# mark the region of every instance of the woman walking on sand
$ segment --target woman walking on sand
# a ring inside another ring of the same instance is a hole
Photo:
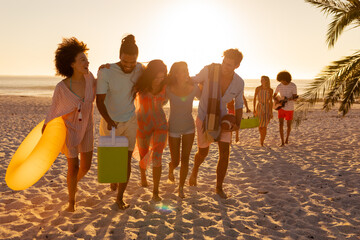
[[[165,112],[164,114],[163,106],[166,102],[165,87],[165,79],[167,75],[167,66],[160,60],[151,60],[148,64],[140,77],[139,77],[132,90],[134,99],[137,95],[138,101],[138,107],[136,111],[138,126],[136,138],[140,156],[141,185],[144,187],[148,186],[146,175],[146,169],[150,162],[151,161],[153,165],[153,195],[152,199],[155,201],[161,201],[159,194],[159,185],[162,168],[162,154],[166,144],[168,127]],[[148,155],[150,160],[150,161],[147,161]],[[152,149],[150,150],[150,144]]]
[[[268,76],[262,76],[261,79],[261,86],[258,86],[255,91],[253,103],[254,111],[254,115],[258,117],[259,117],[260,123],[259,125],[260,141],[261,146],[264,146],[264,141],[266,136],[267,130],[267,125],[269,124],[270,120],[273,116],[272,109],[273,102],[272,101],[273,89],[271,89],[270,84],[270,80]],[[258,102],[257,107],[256,104],[257,100]]]
[[[89,71],[89,63],[86,54],[88,49],[86,45],[74,38],[64,39],[56,51],[55,62],[57,74],[67,78],[58,83],[54,91],[52,102],[49,113],[47,115],[42,131],[44,131],[47,123],[53,119],[61,116],[65,122],[66,128],[66,138],[63,150],[67,158],[68,165],[67,182],[69,197],[69,205],[67,210],[71,212],[75,211],[75,195],[78,181],[83,178],[90,168],[93,152],[93,104],[95,97],[96,81],[93,76]],[[80,153],[80,165],[78,156]]]
[[[171,161],[169,164],[169,175],[168,177],[171,182],[175,182],[174,170],[179,164],[181,159],[180,177],[178,193],[181,198],[185,197],[183,189],[188,172],[189,164],[189,158],[195,135],[195,126],[192,114],[192,108],[194,97],[200,98],[200,89],[190,78],[187,64],[184,62],[176,62],[171,67],[168,78],[168,85],[166,89],[166,95],[170,102],[169,131],[169,145],[171,157]],[[180,155],[180,149],[181,151],[181,158]]]

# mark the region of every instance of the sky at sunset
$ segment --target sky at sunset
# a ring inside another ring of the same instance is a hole
[[[244,78],[258,78],[262,75],[267,75],[273,79],[279,71],[286,69],[297,79],[312,79],[328,64],[359,49],[360,29],[347,30],[343,33],[333,49],[329,49],[325,43],[327,27],[331,20],[318,9],[302,0],[164,0],[106,0],[102,1],[88,0],[64,0],[60,1],[42,0],[0,0],[0,29],[1,33],[0,52],[0,75],[54,75],[54,52],[63,38],[74,36],[88,44],[89,52],[90,69],[95,75],[100,64],[119,61],[119,50],[121,39],[128,33],[134,34],[140,51],[138,61],[145,62],[155,59],[162,59],[170,67],[174,61],[187,61],[191,75],[197,73],[203,66],[213,62],[222,62],[222,52],[229,48],[238,48],[245,56],[237,72]]]

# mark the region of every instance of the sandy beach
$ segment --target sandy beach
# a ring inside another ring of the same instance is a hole
[[[170,158],[169,147],[165,149],[163,156],[163,170],[160,185],[160,196],[164,199],[159,203],[152,202],[152,171],[148,173],[149,188],[143,188],[138,185],[140,178],[137,160],[132,159],[132,174],[124,199],[131,207],[121,212],[115,203],[116,192],[110,191],[109,184],[100,184],[97,180],[97,151],[95,147],[92,168],[78,185],[76,211],[72,213],[66,212],[68,197],[66,183],[67,163],[64,155],[60,155],[46,174],[34,185],[24,191],[13,191],[5,184],[5,173],[12,156],[24,138],[37,123],[44,119],[52,98],[9,96],[0,96],[0,161],[0,239],[257,239],[360,239],[360,110],[359,105],[355,105],[345,118],[340,117],[335,110],[326,113],[316,108],[308,113],[307,117],[298,128],[293,128],[290,138],[290,144],[284,147],[278,147],[279,142],[278,123],[276,112],[268,128],[268,133],[265,141],[266,147],[260,147],[258,129],[246,129],[240,131],[240,143],[232,143],[228,170],[223,189],[231,196],[227,199],[221,199],[214,192],[218,153],[216,144],[211,145],[208,157],[199,170],[198,187],[185,187],[186,199],[180,199],[177,194],[179,168],[175,171],[177,183],[173,185],[167,181],[168,165]],[[99,113],[95,110],[95,146],[98,137]],[[195,141],[190,160],[190,170],[193,165],[193,158],[197,147]]]

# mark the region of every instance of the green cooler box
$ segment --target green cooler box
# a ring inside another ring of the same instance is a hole
[[[250,117],[248,118],[244,118],[241,120],[240,129],[253,128],[258,127],[259,125],[259,118],[257,117]]]
[[[111,132],[111,136],[99,136],[98,153],[98,179],[99,183],[123,183],[127,181],[128,155],[128,139],[123,136],[115,136],[115,128],[113,128]]]

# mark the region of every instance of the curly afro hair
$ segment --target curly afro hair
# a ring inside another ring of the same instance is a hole
[[[285,82],[290,83],[292,79],[292,77],[290,73],[286,71],[283,71],[279,72],[276,79],[278,79],[276,80],[280,82],[283,81],[287,81]]]
[[[72,63],[75,62],[75,57],[80,53],[85,53],[89,50],[84,42],[80,42],[77,38],[73,37],[71,38],[63,38],[63,42],[59,44],[57,49],[55,53],[55,63],[57,74],[58,75],[66,77],[71,77],[73,74],[73,69],[71,66]]]

